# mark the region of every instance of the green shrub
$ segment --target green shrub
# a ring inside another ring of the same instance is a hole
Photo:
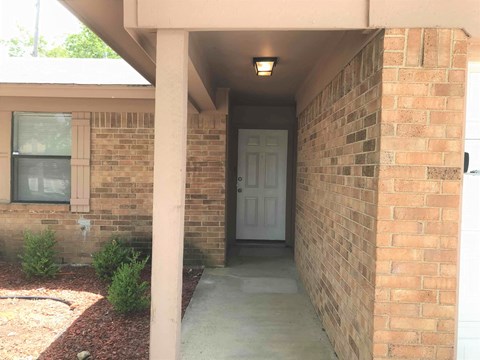
[[[122,265],[131,261],[133,254],[133,250],[117,239],[112,239],[110,242],[106,243],[100,251],[93,254],[93,266],[99,278],[109,281],[111,280],[116,270]]]
[[[141,273],[149,259],[147,258],[142,261],[138,261],[138,252],[130,263],[126,263],[120,266],[113,276],[112,283],[108,289],[108,296],[107,298],[115,310],[124,314],[143,310],[149,307],[149,297],[147,296],[148,284],[147,282],[141,282]]]
[[[33,233],[28,230],[24,232],[24,246],[23,253],[20,257],[22,261],[22,271],[29,277],[51,277],[55,276],[59,269],[58,265],[53,261],[56,253],[54,249],[55,244],[56,244],[54,231],[47,229],[38,233]]]

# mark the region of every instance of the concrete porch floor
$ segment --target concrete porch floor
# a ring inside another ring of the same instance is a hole
[[[264,247],[242,246],[235,249],[233,257],[228,268],[206,269],[199,283],[182,322],[182,360],[260,359],[265,360],[270,359],[335,360],[336,356],[308,297],[298,277],[291,250],[283,247]]]

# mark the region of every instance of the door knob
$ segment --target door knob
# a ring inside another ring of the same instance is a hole
[[[237,191],[239,193],[243,192],[242,191],[242,188],[238,188]]]

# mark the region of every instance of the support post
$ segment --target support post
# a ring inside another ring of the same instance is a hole
[[[181,30],[158,30],[157,35],[155,109],[154,170],[153,213],[152,266],[151,302],[150,360],[180,360],[181,313],[182,279],[184,226],[186,164],[187,126],[188,32]]]

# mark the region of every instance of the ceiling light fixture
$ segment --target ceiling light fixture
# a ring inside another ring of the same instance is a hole
[[[278,59],[277,57],[257,57],[253,58],[253,63],[257,76],[271,76],[273,72],[273,68],[276,66]]]

